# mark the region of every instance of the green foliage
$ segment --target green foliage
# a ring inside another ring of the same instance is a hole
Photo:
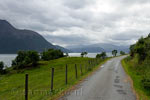
[[[123,55],[127,54],[123,51],[120,51],[121,56],[122,55]]]
[[[113,56],[116,56],[118,52],[117,50],[113,50],[112,53]]]
[[[66,52],[65,57],[68,57],[70,55],[67,53]]]
[[[144,61],[147,57],[150,57],[150,37],[149,36],[145,38],[141,37],[136,44],[130,46],[130,54],[133,58],[135,55],[139,55],[138,56],[139,63],[140,62]]]
[[[136,44],[130,46],[130,56],[133,57],[134,57],[134,51],[135,53],[134,49],[135,45]]]
[[[85,52],[82,52],[81,55],[81,57],[83,57],[87,55],[89,53]]]
[[[128,73],[133,81],[134,88],[136,92],[137,95],[138,93],[139,99],[140,100],[150,100],[150,99],[149,85],[147,84],[149,84],[149,80],[146,74],[144,74],[146,72],[143,70],[148,70],[142,67],[145,67],[138,64],[137,63],[137,58],[134,58],[130,56],[128,56],[128,57],[122,60],[122,64],[126,72],[127,73]],[[146,75],[146,78],[145,76]]]
[[[107,57],[106,52],[102,52],[101,54],[97,54],[96,57],[97,58],[105,59]]]
[[[41,53],[41,59],[46,61],[56,59],[63,57],[64,57],[64,55],[62,51],[60,50],[48,49],[50,50],[44,51]]]
[[[15,60],[12,61],[12,65],[14,68],[15,69],[21,69],[27,67],[31,67],[32,65],[32,67],[37,65],[37,62],[40,60],[38,52],[34,51],[19,51],[17,57],[16,56]]]
[[[3,74],[4,70],[4,64],[1,60],[0,65],[0,74]]]
[[[136,44],[130,46],[130,57],[129,57],[125,59],[126,62],[130,67],[127,69],[132,72],[131,75],[132,76],[134,75],[133,81],[134,79],[136,83],[134,84],[137,84],[136,87],[138,90],[144,92],[142,93],[150,97],[150,91],[149,93],[150,85],[150,34],[145,38],[141,37],[136,43]],[[150,99],[146,99],[144,100],[148,100]]]

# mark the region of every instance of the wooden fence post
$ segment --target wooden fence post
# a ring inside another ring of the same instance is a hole
[[[68,79],[68,67],[66,63],[66,67],[65,80],[67,86],[68,81],[67,77]]]
[[[54,74],[54,68],[52,68],[51,75],[51,93],[53,90],[53,86]]]
[[[25,77],[25,100],[28,100],[28,74],[26,74]]]
[[[83,75],[82,69],[82,65],[80,64],[81,75]]]
[[[85,64],[85,74],[87,70],[87,64]]]
[[[75,63],[75,70],[76,80],[77,78],[77,65]]]
[[[88,66],[88,72],[90,69],[91,65],[90,64],[90,60],[87,62],[89,63]]]

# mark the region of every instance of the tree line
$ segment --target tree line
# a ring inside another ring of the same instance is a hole
[[[25,68],[36,67],[38,65],[38,61],[43,60],[43,61],[47,61],[60,58],[63,57],[68,56],[68,54],[64,55],[64,54],[61,50],[49,49],[44,51],[40,53],[39,53],[36,51],[20,51],[17,53],[17,57],[12,61],[12,68],[15,70],[23,69]],[[102,52],[102,53],[96,55],[96,59],[97,58],[105,59],[107,57],[106,52]],[[3,62],[0,62],[0,74],[2,74],[6,73],[6,70],[3,68],[5,67]],[[87,52],[82,52],[81,55],[81,57],[87,57],[85,56],[89,53]],[[116,56],[118,52],[117,50],[113,50],[112,53],[113,56]],[[121,52],[120,50],[120,54],[123,55],[126,53],[122,51]]]
[[[15,70],[27,68],[32,67],[36,67],[38,65],[38,61],[42,60],[45,61],[56,59],[60,58],[65,56],[63,52],[61,50],[49,49],[44,51],[40,53],[39,53],[36,51],[20,51],[17,53],[17,57],[12,61],[12,68]],[[1,60],[0,65],[0,74],[3,74],[7,71],[3,68],[5,67],[3,62]]]

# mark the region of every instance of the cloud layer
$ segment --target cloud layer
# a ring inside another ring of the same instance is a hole
[[[24,28],[33,30],[38,32],[42,35],[49,41],[55,44],[58,44],[64,46],[84,44],[103,43],[109,43],[121,45],[124,44],[131,44],[135,42],[140,36],[146,36],[150,31],[150,15],[149,11],[150,7],[150,0],[0,0],[0,19],[5,19],[12,23],[15,27],[19,28],[24,29]]]

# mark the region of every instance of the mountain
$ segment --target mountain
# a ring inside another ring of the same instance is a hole
[[[105,51],[106,52],[110,52],[115,49],[119,51],[129,52],[129,46],[119,46],[106,43],[96,43],[98,44],[86,45],[81,45],[71,46],[65,47],[68,49],[72,51],[73,52],[81,52],[86,51],[90,53],[95,53]]]
[[[106,43],[98,43],[93,45],[96,45],[103,48],[106,52],[110,52],[115,49],[119,51],[129,52],[129,48],[130,46],[129,45],[125,45],[124,47],[124,45],[120,45],[120,46]]]
[[[104,49],[98,46],[92,45],[81,45],[72,47],[71,46],[66,48],[73,52],[80,53],[85,51],[89,53],[95,53],[105,51]]]
[[[6,54],[17,53],[17,51],[22,50],[35,50],[40,52],[46,49],[50,48],[57,49],[57,47],[50,43],[39,34],[36,32],[29,30],[23,30],[17,29],[11,25],[8,21],[4,20],[0,20],[0,54]],[[63,51],[68,50],[64,48],[59,46],[59,49],[63,49]]]
[[[70,50],[65,48],[58,45],[53,45],[57,48],[55,49],[60,49],[62,51],[66,53],[70,53],[72,51]]]

